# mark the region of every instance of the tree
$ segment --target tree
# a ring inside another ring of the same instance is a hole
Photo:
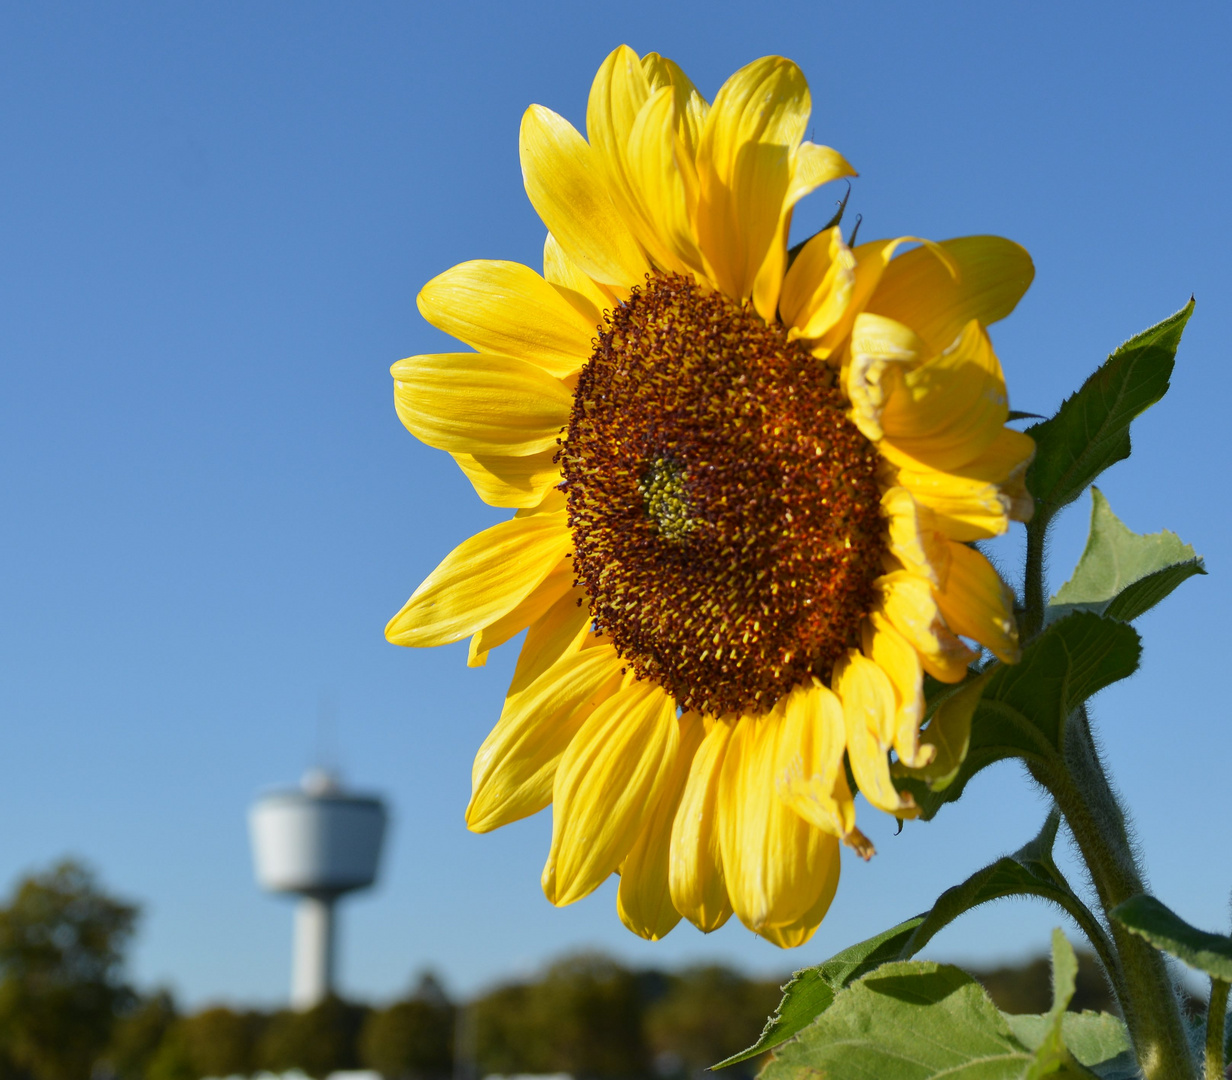
[[[780,983],[786,980],[754,981],[724,967],[704,966],[686,970],[671,977],[668,992],[648,1008],[646,1020],[648,1037],[660,1070],[688,1075],[700,1075],[711,1066],[745,1048],[777,1007],[781,998]],[[757,1061],[733,1069],[730,1075],[731,1080],[740,1075],[751,1076],[757,1071]]]
[[[259,1014],[236,1012],[226,1007],[216,1006],[181,1019],[177,1025],[179,1038],[182,1042],[186,1056],[196,1076],[223,1077],[237,1075],[247,1075],[256,1072],[256,1047],[263,1028],[263,1019]]]
[[[0,911],[0,1037],[16,1065],[28,1071],[37,1080],[88,1080],[93,1066],[108,1045],[117,1014],[134,997],[122,978],[124,951],[134,929],[138,908],[103,894],[90,870],[68,859],[45,874],[30,877],[20,882],[10,903]]]
[[[163,1042],[176,1021],[177,1013],[173,1000],[167,991],[159,991],[134,1003],[132,1008],[117,1018],[105,1057],[106,1069],[119,1080],[147,1080],[147,1074]]]
[[[358,1041],[359,1035],[368,1011],[365,1007],[347,1003],[332,996],[307,1011],[284,1011],[273,1015],[261,1036],[257,1050],[257,1067],[275,1072],[298,1068],[310,1076],[321,1078],[334,1071],[353,1069],[359,1066]]]
[[[637,977],[613,961],[595,954],[579,954],[554,963],[539,982],[525,986],[515,985],[499,989],[472,1005],[468,1021],[474,1028],[477,1060],[482,1072],[567,1072],[580,1077],[627,1077],[647,1075],[650,1055],[642,1031],[642,1008]]]
[[[365,1022],[360,1041],[361,1062],[392,1080],[400,1078],[426,1078],[450,1076],[453,1070],[453,1036],[455,1013],[453,1006],[447,1003],[440,1004],[416,998],[398,1002],[386,1009],[373,1011]]]

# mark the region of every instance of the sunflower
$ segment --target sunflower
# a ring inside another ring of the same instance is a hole
[[[516,262],[466,261],[428,282],[417,299],[423,317],[474,350],[404,359],[393,366],[397,413],[414,436],[452,456],[486,504],[515,510],[514,516],[464,541],[426,578],[385,630],[392,643],[428,647],[470,638],[469,664],[482,666],[490,650],[526,631],[501,718],[476,755],[467,825],[480,833],[553,806],[553,835],[541,885],[552,904],[571,904],[619,872],[618,915],[633,932],[656,940],[683,918],[710,932],[735,913],[748,928],[784,948],[808,940],[836,893],[842,843],[868,858],[873,848],[857,828],[849,772],[870,805],[905,820],[918,806],[892,782],[891,762],[922,770],[935,752],[921,732],[924,676],[958,683],[984,648],[1006,663],[1020,655],[1011,592],[972,542],[997,536],[1032,513],[1023,478],[1034,443],[1009,427],[1004,377],[985,328],[1012,311],[1034,274],[1025,250],[988,235],[934,243],[905,237],[850,246],[835,225],[789,251],[788,232],[796,202],[824,183],[855,174],[838,152],[802,139],[811,109],[806,79],[790,60],[767,56],[732,75],[709,105],[674,62],[622,46],[606,58],[591,87],[584,138],[562,117],[536,104],[522,118],[519,150],[527,195],[547,228],[542,275]]]

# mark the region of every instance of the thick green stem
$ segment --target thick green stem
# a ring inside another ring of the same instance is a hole
[[[1146,1080],[1190,1080],[1196,1074],[1181,1009],[1162,955],[1147,942],[1124,929],[1110,914],[1112,908],[1145,890],[1129,838],[1125,816],[1101,766],[1084,709],[1079,709],[1068,721],[1065,737],[1064,768],[1035,768],[1036,777],[1051,791],[1064,815],[1090,873],[1119,957],[1125,992],[1120,1004]]]
[[[1208,1008],[1205,1048],[1205,1080],[1225,1080],[1224,1061],[1224,1033],[1229,987],[1229,982],[1213,978]]]
[[[1023,641],[1028,641],[1035,637],[1042,628],[1046,605],[1046,592],[1044,580],[1044,556],[1046,525],[1042,520],[1038,524],[1034,522],[1027,526],[1024,585],[1024,617],[1021,629]],[[1042,508],[1037,508],[1037,516],[1042,518]]]

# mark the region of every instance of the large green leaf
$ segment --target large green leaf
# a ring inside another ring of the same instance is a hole
[[[770,1017],[759,1039],[751,1047],[711,1067],[719,1069],[753,1058],[782,1043],[803,1029],[832,1004],[837,993],[850,983],[899,955],[903,944],[921,922],[923,916],[917,916],[874,937],[850,947],[816,967],[797,972],[783,988],[784,996],[775,1014]]]
[[[764,1080],[815,1080],[819,1077],[866,1077],[878,1080],[1033,1080],[1044,1077],[1092,1077],[1060,1044],[1060,1018],[1049,1014],[1052,1025],[1034,1049],[1021,1041],[978,983],[956,967],[920,961],[888,963],[850,985],[835,997],[833,1004],[792,1041],[781,1045],[761,1075]]]
[[[972,721],[967,754],[961,766],[942,789],[907,774],[902,781],[915,797],[925,820],[934,816],[941,806],[958,798],[971,778],[987,765],[1012,756],[1043,764],[1060,754],[1067,719],[1076,708],[1101,689],[1132,674],[1137,669],[1141,646],[1136,631],[1125,623],[1089,612],[1078,612],[1052,624],[1024,649],[1023,658],[1017,665],[998,665],[985,686]]]
[[[1027,484],[1036,501],[1036,514],[1029,528],[1042,534],[1055,513],[1078,497],[1106,468],[1130,455],[1130,425],[1135,418],[1163,397],[1167,390],[1181,336],[1193,309],[1193,299],[1179,312],[1122,344],[1060,408],[1053,417],[1026,430],[1036,442],[1036,457],[1028,472]]]
[[[1202,559],[1174,533],[1165,530],[1154,534],[1135,534],[1115,516],[1102,492],[1092,487],[1092,506],[1090,530],[1086,546],[1072,576],[1050,601],[1044,621],[1051,623],[1080,609],[1130,622],[1162,600],[1182,582],[1193,575],[1206,573]]]
[[[1188,965],[1222,981],[1232,982],[1232,938],[1200,930],[1189,924],[1156,898],[1146,894],[1139,894],[1117,906],[1111,913],[1114,918],[1132,932],[1144,938],[1155,947],[1176,957]]]

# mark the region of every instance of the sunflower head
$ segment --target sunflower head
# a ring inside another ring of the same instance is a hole
[[[934,754],[923,722],[922,676],[959,683],[984,648],[1006,663],[1019,654],[1011,593],[972,542],[997,536],[1032,512],[1024,481],[1032,440],[1009,428],[1005,381],[985,328],[1011,311],[1033,277],[1029,256],[1011,241],[981,236],[936,243],[903,237],[850,246],[835,226],[787,254],[793,207],[819,185],[855,173],[837,151],[802,140],[812,107],[805,78],[791,61],[768,56],[732,75],[709,104],[673,62],[620,47],[604,61],[589,95],[586,138],[553,111],[532,105],[522,119],[521,158],[527,194],[548,229],[541,274],[516,262],[464,262],[427,283],[418,300],[423,315],[474,351],[407,358],[393,367],[398,416],[424,442],[450,453],[485,502],[517,513],[464,542],[430,574],[386,628],[391,642],[429,646],[471,637],[471,664],[522,631],[527,632],[500,719],[476,756],[468,825],[482,832],[552,805],[554,834],[542,885],[554,904],[574,902],[619,870],[618,913],[635,933],[659,938],[683,916],[708,932],[735,913],[751,930],[784,947],[808,940],[836,891],[841,842],[868,858],[872,848],[856,827],[849,771],[870,804],[903,819],[918,811],[891,780],[891,761],[919,768]]]

